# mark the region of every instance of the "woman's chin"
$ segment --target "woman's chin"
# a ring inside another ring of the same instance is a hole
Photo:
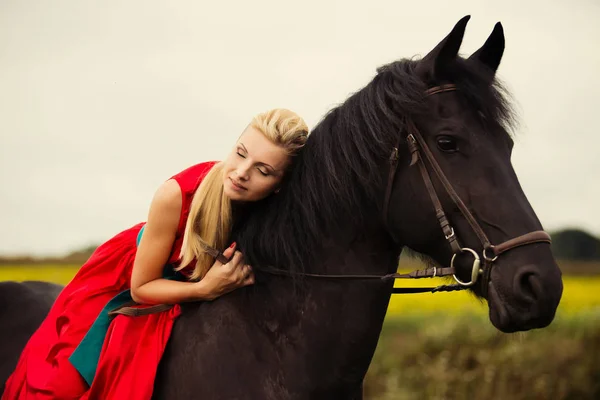
[[[225,195],[226,196],[232,201],[243,201],[245,196],[243,196],[243,194],[228,187],[228,185],[225,185],[223,191]]]

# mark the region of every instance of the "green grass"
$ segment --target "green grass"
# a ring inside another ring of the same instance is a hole
[[[504,334],[497,332],[484,315],[416,315],[387,317],[376,352],[365,381],[365,400],[454,399],[526,400],[537,399],[567,400],[572,399],[600,399],[600,309],[557,318],[548,328],[515,334]]]

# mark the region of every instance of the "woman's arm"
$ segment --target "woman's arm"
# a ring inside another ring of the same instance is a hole
[[[182,194],[177,181],[169,180],[158,189],[151,204],[147,222],[137,250],[132,272],[131,283],[131,294],[134,301],[142,304],[147,303],[151,304],[162,303],[171,304],[199,300],[212,300],[239,287],[254,283],[254,277],[249,266],[243,263],[243,256],[239,251],[235,251],[235,246],[228,248],[223,254],[232,261],[224,265],[217,261],[202,280],[198,282],[184,282],[168,280],[162,278],[164,266],[168,261],[176,236],[182,205]]]
[[[177,182],[173,180],[168,180],[158,189],[151,203],[148,217],[141,240],[138,247],[133,267],[131,281],[131,293],[133,300],[139,303],[163,303],[172,304],[196,299],[197,287],[191,282],[170,281],[162,278],[164,265],[168,262],[176,235],[182,206],[182,196],[180,188]]]

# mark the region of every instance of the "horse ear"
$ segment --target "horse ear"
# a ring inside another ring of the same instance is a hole
[[[487,67],[495,74],[498,68],[502,58],[505,46],[505,39],[502,25],[499,21],[495,26],[492,32],[482,47],[470,56],[469,60],[478,61]]]
[[[444,70],[455,60],[458,54],[470,16],[468,15],[457,22],[457,23],[449,34],[431,51],[420,61],[417,67],[417,74],[425,80],[432,80],[436,78],[442,78],[444,74]]]

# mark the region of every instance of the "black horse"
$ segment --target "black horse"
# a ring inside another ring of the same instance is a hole
[[[553,320],[562,292],[561,276],[540,223],[524,195],[511,164],[511,114],[508,99],[495,77],[504,49],[503,27],[498,23],[483,47],[467,59],[458,56],[468,16],[457,23],[452,32],[421,60],[403,60],[381,67],[371,82],[332,111],[317,125],[278,194],[256,204],[234,231],[234,237],[256,271],[257,284],[231,293],[215,301],[185,304],[160,365],[155,385],[155,399],[361,399],[362,383],[377,344],[393,285],[391,279],[343,279],[341,275],[385,275],[395,272],[402,247],[410,247],[446,268],[456,253],[456,278],[488,301],[491,323],[504,333],[545,327]],[[482,270],[473,259],[485,259]],[[330,278],[318,278],[311,275],[334,275]],[[430,271],[455,272],[441,268]]]
[[[36,281],[27,281],[20,283],[8,281],[0,283],[0,395],[3,391],[5,382],[16,366],[21,352],[30,337],[41,324],[43,320],[48,313],[54,301],[62,289],[62,286],[53,283]]]

